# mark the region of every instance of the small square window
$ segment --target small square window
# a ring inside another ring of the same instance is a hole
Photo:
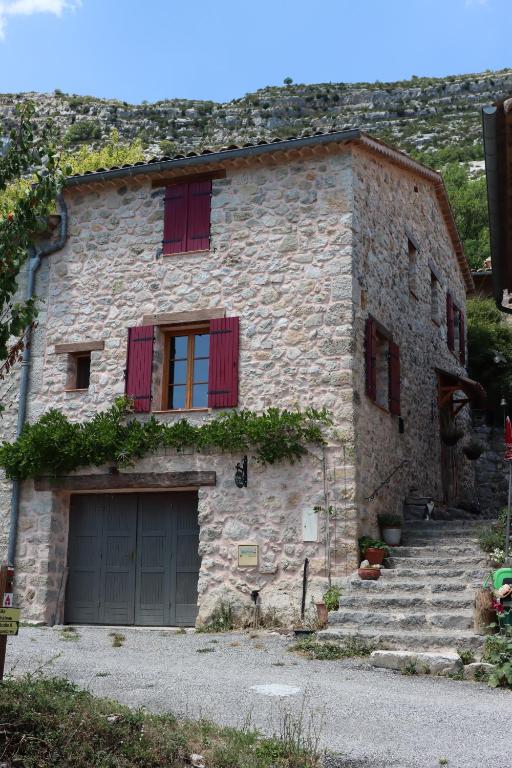
[[[86,390],[89,388],[90,378],[91,352],[84,352],[82,353],[74,353],[68,355],[68,376],[66,389],[71,390]]]

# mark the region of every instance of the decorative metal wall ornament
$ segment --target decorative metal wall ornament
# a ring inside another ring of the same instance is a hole
[[[242,462],[238,462],[236,465],[235,478],[235,485],[239,488],[247,487],[247,456],[244,456]]]

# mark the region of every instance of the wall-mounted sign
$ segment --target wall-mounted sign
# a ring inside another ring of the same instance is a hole
[[[19,626],[20,614],[20,609],[10,608],[0,608],[0,635],[17,635]]]
[[[238,567],[257,566],[259,561],[259,546],[256,544],[251,544],[242,544],[238,545]]]
[[[318,541],[318,522],[319,514],[311,507],[303,511],[302,530],[302,537],[304,542],[314,542]]]

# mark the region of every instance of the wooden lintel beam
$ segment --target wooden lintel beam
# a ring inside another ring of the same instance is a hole
[[[173,325],[177,324],[201,322],[219,318],[224,318],[226,314],[224,307],[214,307],[199,310],[170,313],[159,313],[144,315],[142,321],[142,325]]]
[[[226,177],[226,169],[220,169],[218,170],[201,173],[190,174],[184,173],[178,175],[176,174],[171,174],[163,175],[158,178],[152,180],[152,188],[156,188],[170,185],[178,183],[189,183],[214,179],[221,179]]]
[[[55,354],[69,354],[93,351],[103,351],[106,343],[102,340],[97,340],[95,341],[87,341],[63,344],[56,344],[54,348]]]
[[[216,486],[216,471],[178,471],[176,472],[148,473],[130,473],[120,472],[112,474],[77,475],[65,476],[54,478],[45,476],[34,479],[35,491],[68,491],[72,492],[89,491],[143,489],[157,489],[161,490],[177,488],[197,488],[201,486]]]

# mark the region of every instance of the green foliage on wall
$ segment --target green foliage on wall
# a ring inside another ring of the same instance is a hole
[[[310,408],[303,411],[270,408],[259,415],[248,410],[224,412],[197,425],[184,418],[169,424],[158,421],[153,417],[146,421],[130,417],[131,409],[129,400],[119,397],[111,408],[94,416],[89,422],[72,423],[58,410],[51,409],[36,422],[25,426],[18,440],[12,443],[4,442],[0,448],[0,463],[9,477],[23,479],[44,475],[56,477],[73,471],[82,466],[99,466],[110,462],[127,467],[137,459],[163,448],[173,448],[179,451],[188,446],[198,450],[212,448],[231,453],[244,453],[252,451],[256,461],[262,464],[271,464],[286,460],[292,463],[307,452],[307,444],[324,445],[322,426],[331,424],[327,411]]]
[[[506,315],[498,310],[492,299],[470,299],[467,304],[468,336],[468,344],[469,356],[468,367],[469,375],[483,385],[487,392],[487,408],[492,411],[498,411],[501,398],[505,397],[508,402],[512,404],[512,327],[506,320]],[[496,353],[504,359],[499,362],[495,362]]]

